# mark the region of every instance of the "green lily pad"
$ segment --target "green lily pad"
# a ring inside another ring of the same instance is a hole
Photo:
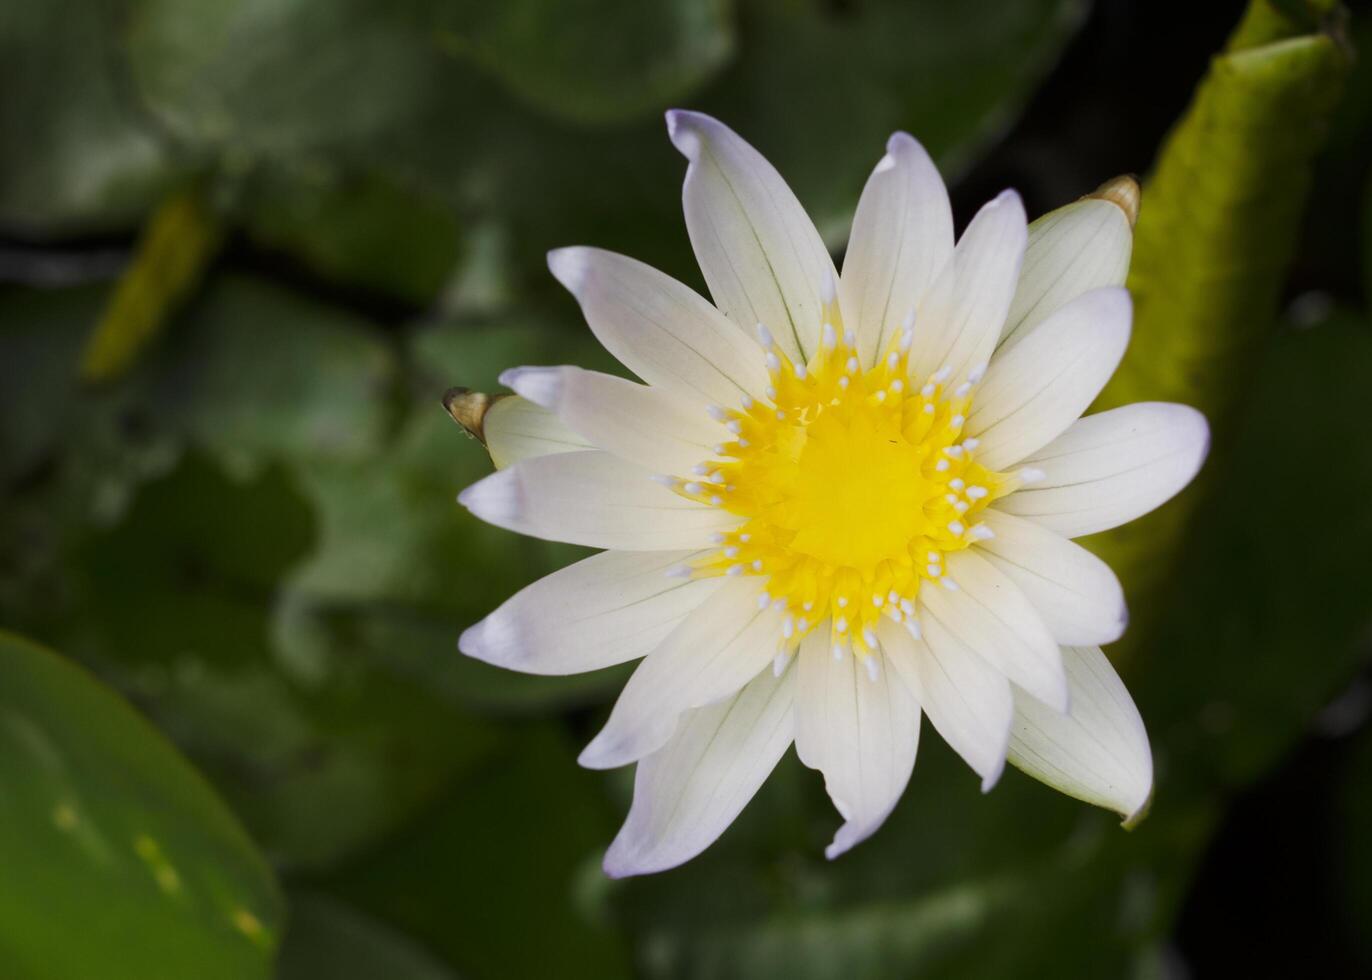
[[[281,929],[282,907],[271,872],[243,830],[203,779],[146,721],[81,669],[20,637],[0,632],[0,859],[6,871],[0,883],[0,970],[5,976],[35,980],[96,976],[117,980],[169,975],[240,980],[271,977],[271,958]]]

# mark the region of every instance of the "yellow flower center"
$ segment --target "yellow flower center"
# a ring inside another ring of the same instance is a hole
[[[827,623],[836,656],[852,647],[864,658],[874,652],[876,619],[885,614],[919,635],[915,601],[921,587],[957,587],[946,574],[946,557],[992,534],[977,518],[982,508],[1033,475],[995,473],[975,462],[976,440],[961,437],[981,369],[957,380],[946,367],[923,381],[908,376],[909,327],[894,339],[873,368],[862,369],[851,333],[839,339],[837,307],[829,301],[820,346],[808,365],[796,367],[760,325],[771,381],[766,402],[746,399],[742,410],[711,409],[736,438],[715,448],[718,457],[696,466],[694,479],[673,479],[671,485],[682,495],[739,514],[743,523],[718,539],[720,548],[685,569],[688,575],[757,575],[768,579],[759,605],[774,603],[787,611],[778,663],[809,633]]]

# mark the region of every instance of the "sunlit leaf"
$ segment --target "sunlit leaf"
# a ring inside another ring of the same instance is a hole
[[[1314,157],[1320,150],[1350,62],[1337,38],[1324,33],[1301,34],[1301,25],[1270,8],[1267,0],[1253,0],[1253,10],[1200,84],[1190,106],[1169,137],[1145,186],[1128,284],[1136,304],[1134,332],[1127,357],[1099,400],[1098,409],[1145,400],[1180,401],[1201,409],[1209,417],[1221,451],[1227,448],[1227,417],[1236,399],[1251,392],[1252,365],[1269,337],[1310,185]],[[1158,513],[1088,542],[1119,572],[1137,608],[1169,572],[1188,516],[1200,493],[1194,490]]]

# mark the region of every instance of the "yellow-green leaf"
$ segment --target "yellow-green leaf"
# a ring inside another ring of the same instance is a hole
[[[1134,334],[1128,356],[1096,406],[1104,409],[1143,400],[1180,401],[1206,413],[1222,444],[1227,413],[1252,376],[1250,368],[1267,341],[1297,236],[1311,178],[1313,161],[1321,147],[1348,68],[1349,57],[1340,39],[1323,30],[1298,35],[1306,22],[1263,0],[1255,1],[1224,52],[1214,59],[1190,106],[1165,143],[1144,190],[1129,284],[1136,306]],[[1129,589],[1134,607],[1165,577],[1196,493],[1192,492],[1146,519],[1089,540],[1088,544],[1112,563]],[[1326,3],[1311,4],[1308,24],[1337,24]]]
[[[82,378],[93,383],[108,380],[122,375],[199,282],[222,239],[221,222],[197,187],[172,193],[151,216],[132,261],[120,279],[108,305],[87,344],[81,364]]]

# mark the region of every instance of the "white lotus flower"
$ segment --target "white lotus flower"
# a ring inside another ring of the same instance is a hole
[[[907,134],[893,135],[861,195],[841,278],[809,218],[774,168],[729,128],[702,114],[674,110],[666,117],[672,142],[689,160],[683,199],[690,239],[715,303],[633,259],[587,247],[556,250],[548,258],[553,274],[575,295],[596,338],[645,384],[570,367],[516,367],[501,378],[522,397],[499,400],[485,418],[485,437],[500,470],[465,490],[458,499],[482,520],[533,536],[607,549],[527,587],[460,638],[468,656],[530,673],[570,674],[644,657],[580,762],[595,769],[638,763],[632,808],[604,863],[615,877],[670,868],[700,853],[732,822],[792,742],[806,765],[820,770],[843,823],[826,852],[831,859],[878,830],[910,778],[923,714],[991,789],[1007,760],[1062,791],[1134,819],[1152,793],[1151,751],[1137,709],[1098,645],[1119,638],[1127,618],[1121,586],[1106,564],[1068,539],[1126,523],[1166,501],[1195,475],[1208,445],[1204,417],[1184,405],[1138,404],[1079,419],[1118,365],[1130,334],[1131,304],[1123,283],[1131,248],[1131,216],[1110,200],[1082,199],[1027,228],[1020,198],[1009,190],[980,210],[955,246],[948,195],[926,151]]]

